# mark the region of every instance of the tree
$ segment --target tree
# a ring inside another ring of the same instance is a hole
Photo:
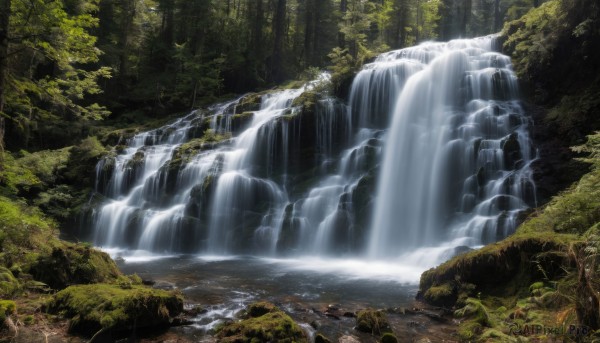
[[[8,48],[9,40],[8,36],[9,26],[9,21],[11,13],[11,0],[0,0],[0,170],[2,169],[4,146],[5,118],[4,110],[5,104],[6,85],[8,69]]]
[[[29,1],[3,1],[2,6],[10,6],[10,10],[2,9],[2,17],[8,18],[8,29],[4,35],[8,37],[8,45],[2,46],[8,57],[3,59],[2,76],[4,87],[2,94],[4,99],[3,104],[4,120],[9,120],[6,124],[22,134],[21,139],[27,142],[29,123],[40,120],[49,120],[61,115],[67,118],[90,119],[99,119],[108,114],[105,108],[86,99],[86,95],[95,95],[101,92],[97,79],[110,77],[109,67],[89,67],[98,62],[98,57],[101,52],[95,47],[96,37],[90,33],[97,26],[98,20],[92,15],[97,9],[97,0],[83,0],[66,3],[58,1],[31,0]]]

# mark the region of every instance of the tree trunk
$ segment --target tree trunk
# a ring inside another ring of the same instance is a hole
[[[313,29],[314,28],[313,21],[314,21],[313,16],[313,12],[314,8],[313,3],[316,0],[306,0],[305,23],[305,35],[304,39],[305,59],[305,65],[306,67],[310,65],[312,60],[313,54],[312,50],[313,46],[312,41],[313,43],[313,38],[314,34]]]
[[[282,81],[283,76],[282,67],[282,57],[283,43],[285,31],[286,4],[286,0],[278,0],[277,3],[275,16],[274,21],[274,35],[273,58],[273,65],[272,70],[273,80],[278,83]]]
[[[136,0],[125,0],[123,6],[122,10],[121,27],[119,41],[119,46],[120,50],[119,57],[119,78],[123,86],[127,84],[126,80],[127,80],[129,65],[128,61],[129,59],[129,34],[132,30],[133,20],[136,14]]]
[[[5,123],[5,116],[4,112],[5,106],[5,99],[7,86],[8,70],[8,40],[9,22],[11,11],[11,0],[0,0],[0,170],[3,170],[3,163]]]
[[[340,7],[341,19],[343,22],[345,14],[346,16],[347,9],[348,3],[347,5],[347,0],[341,0],[340,3]],[[342,32],[338,32],[338,43],[339,47],[344,48],[345,46],[345,36]]]
[[[495,32],[499,32],[501,28],[500,6],[500,0],[495,0],[494,3],[494,30]]]
[[[461,35],[463,38],[468,36],[468,24],[470,23],[472,0],[463,0],[463,6],[464,4],[461,26]]]

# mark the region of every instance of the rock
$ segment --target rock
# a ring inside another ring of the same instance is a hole
[[[235,108],[235,114],[240,114],[246,112],[259,110],[262,102],[263,93],[252,93],[242,98],[238,103]]]
[[[381,335],[387,332],[392,332],[391,328],[386,315],[384,312],[371,309],[366,309],[358,312],[356,320],[357,325],[356,330],[376,335]]]
[[[357,337],[353,336],[352,336],[347,335],[343,336],[338,339],[338,343],[360,343],[360,341]]]
[[[37,281],[43,282],[54,289],[59,290],[74,284],[84,284],[113,281],[121,274],[116,265],[108,254],[84,245],[66,244],[61,247],[55,247],[50,255],[41,255],[31,267],[29,271]]]
[[[322,334],[318,333],[315,338],[314,343],[331,343],[331,341]]]
[[[251,305],[247,308],[245,317],[242,321],[229,323],[223,326],[217,334],[218,342],[309,342],[303,331],[289,316],[272,304],[267,302],[259,302]]]
[[[506,169],[511,170],[515,168],[515,164],[517,161],[522,159],[521,148],[520,144],[518,140],[518,133],[512,133],[507,140],[503,142],[502,149],[503,150],[505,167]]]
[[[398,343],[398,339],[397,338],[394,334],[390,333],[386,333],[382,336],[381,341],[381,343]]]
[[[69,332],[81,334],[85,336],[91,336],[101,330],[116,332],[130,332],[132,328],[141,329],[166,327],[170,326],[172,318],[180,314],[183,310],[183,297],[177,293],[153,289],[138,285],[133,285],[124,288],[118,285],[99,284],[71,286],[57,293],[46,305],[46,312],[53,314],[60,314],[70,319]]]

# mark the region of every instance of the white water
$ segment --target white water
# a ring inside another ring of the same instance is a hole
[[[260,107],[246,123],[238,123],[235,115],[240,99],[195,112],[165,127],[133,136],[121,154],[101,161],[97,167],[97,190],[108,198],[94,215],[93,241],[100,247],[137,252],[137,256],[185,253],[223,257],[244,254],[266,256],[289,267],[327,273],[338,271],[350,277],[392,279],[402,282],[417,282],[420,273],[467,247],[477,247],[512,234],[519,212],[535,204],[535,191],[528,166],[534,157],[528,135],[528,122],[519,103],[515,76],[511,71],[509,58],[492,51],[493,37],[428,44],[383,54],[357,74],[350,92],[349,107],[330,97],[318,100],[313,114],[292,105],[294,99],[320,82],[327,82],[327,77],[298,89],[280,91],[262,96]],[[234,133],[232,139],[214,145],[206,144],[197,155],[181,154],[183,143],[202,136],[208,127],[218,134]],[[181,157],[181,166],[174,162]]]
[[[376,257],[391,256],[420,247],[436,246],[445,241],[466,238],[464,245],[475,246],[501,239],[514,231],[516,214],[528,207],[524,199],[534,200],[533,184],[528,167],[532,159],[526,119],[519,104],[516,78],[510,68],[510,61],[507,57],[491,51],[492,38],[452,41],[448,43],[430,43],[381,56],[375,65],[386,69],[390,59],[408,60],[421,63],[422,70],[410,77],[400,94],[393,110],[393,117],[381,173],[369,244],[369,255]]]

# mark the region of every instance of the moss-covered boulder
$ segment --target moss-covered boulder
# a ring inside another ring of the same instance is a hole
[[[386,333],[391,333],[392,330],[386,315],[384,312],[371,309],[364,309],[366,310],[361,310],[357,313],[356,324],[356,330],[380,336]]]
[[[140,329],[155,329],[161,327],[169,327],[170,319],[183,311],[183,298],[179,293],[157,290],[138,285],[121,285],[95,284],[71,286],[57,293],[46,305],[46,312],[53,314],[59,314],[70,320],[69,332],[91,336],[101,330],[116,333],[134,331]]]
[[[308,342],[307,338],[300,327],[286,314],[271,303],[263,302],[259,302],[251,305],[247,308],[241,321],[230,323],[221,328],[217,335],[218,342]]]
[[[235,114],[240,114],[246,112],[255,111],[259,110],[261,105],[263,93],[254,93],[247,95],[241,99],[238,103],[235,108]]]
[[[65,243],[54,248],[50,254],[41,254],[35,262],[31,266],[29,270],[36,280],[43,282],[52,288],[60,290],[70,285],[79,284],[86,284],[102,282],[110,282],[116,280],[121,274],[116,265],[109,255],[103,252],[82,244],[76,245]]]

